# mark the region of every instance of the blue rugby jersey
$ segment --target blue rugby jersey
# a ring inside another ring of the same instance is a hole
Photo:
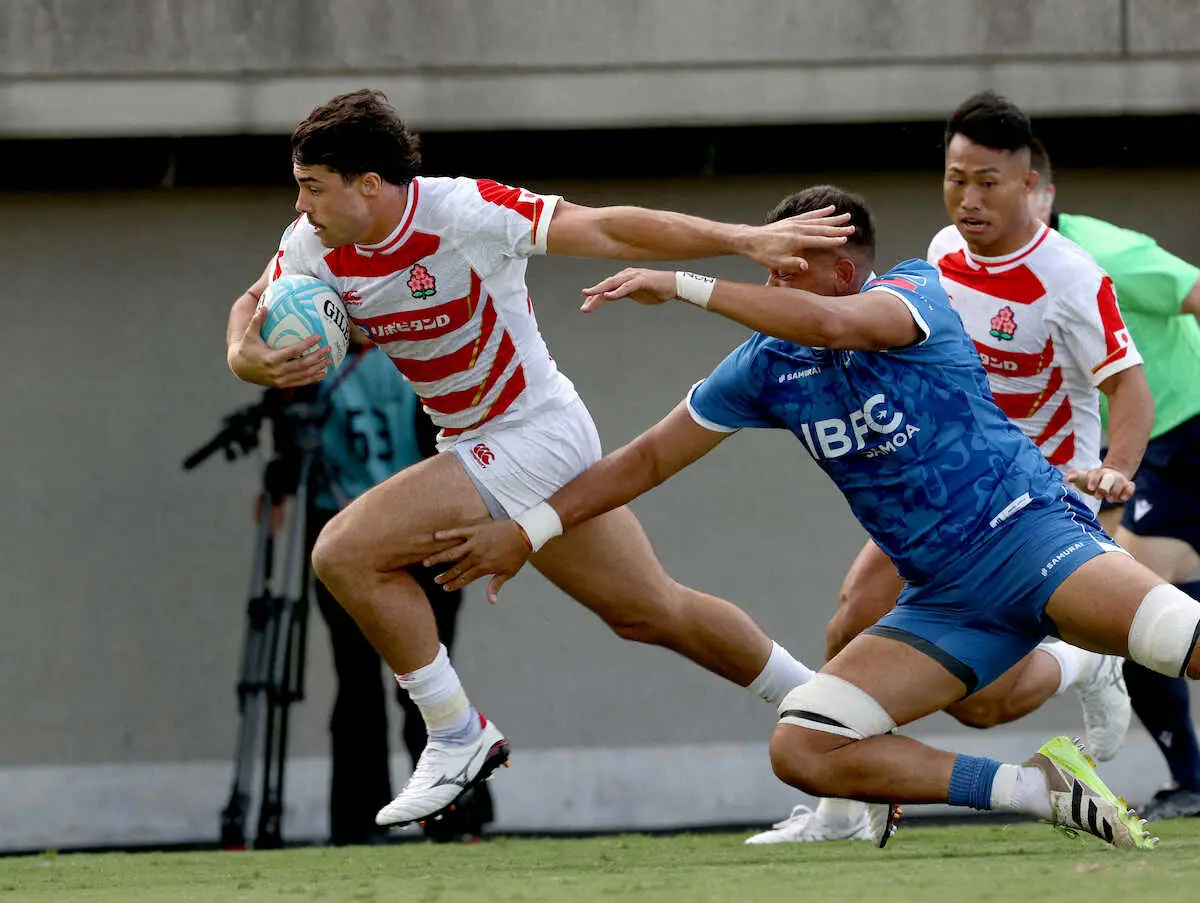
[[[328,395],[329,416],[321,431],[322,456],[330,475],[347,499],[352,499],[406,467],[422,459],[414,428],[418,399],[408,383],[384,353],[375,347],[348,356],[342,367],[329,377],[332,390]],[[316,506],[325,510],[337,510],[339,504],[332,493],[323,490],[316,500]]]
[[[926,338],[911,346],[879,352],[805,346],[755,333],[689,393],[688,406],[698,424],[727,433],[745,427],[786,429],[792,432],[845,496],[855,516],[911,583],[924,582],[1025,506],[1059,504],[1064,491],[1061,476],[994,403],[978,356],[940,283],[936,268],[913,258],[865,284],[863,291],[885,290],[905,302]]]

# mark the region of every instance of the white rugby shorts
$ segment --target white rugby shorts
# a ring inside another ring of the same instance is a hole
[[[566,405],[536,412],[527,420],[511,424],[457,441],[452,448],[496,519],[511,518],[544,501],[565,484],[601,458],[602,452],[598,433],[591,416],[582,400],[577,398]]]

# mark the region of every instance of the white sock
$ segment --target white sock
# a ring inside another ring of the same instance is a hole
[[[1075,647],[1059,640],[1043,640],[1035,649],[1050,656],[1058,663],[1060,674],[1060,684],[1054,695],[1060,695],[1069,688],[1087,681],[1091,676],[1101,657],[1099,654]]]
[[[991,806],[993,810],[1007,808],[1049,820],[1052,816],[1049,793],[1045,773],[1036,766],[1002,764],[996,773],[992,784]]]
[[[481,729],[480,717],[469,701],[458,677],[448,658],[448,653],[444,645],[439,645],[438,653],[431,663],[407,674],[395,674],[396,681],[410,696],[421,712],[430,738],[453,742],[466,742],[474,738]]]
[[[769,704],[776,704],[791,690],[807,682],[814,676],[814,672],[796,659],[783,647],[773,642],[769,658],[763,669],[746,688]]]
[[[866,804],[860,801],[837,798],[824,797],[819,800],[817,811],[824,819],[841,823],[849,822],[857,818],[860,812],[865,809]]]

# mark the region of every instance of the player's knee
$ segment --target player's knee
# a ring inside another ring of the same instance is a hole
[[[813,679],[789,692],[779,704],[780,723],[772,738],[770,750],[773,769],[780,779],[807,792],[828,796],[838,796],[846,791],[842,785],[846,776],[837,764],[837,758],[828,754],[858,740],[886,733],[895,728],[896,724],[874,698],[850,682],[830,674],[819,673]]]
[[[312,566],[315,574],[328,588],[336,586],[341,575],[354,566],[353,554],[350,533],[343,528],[340,517],[335,517],[326,524],[319,534],[314,544],[311,555]]]
[[[977,729],[987,729],[1012,719],[1007,718],[1002,700],[974,700],[969,697],[944,710],[965,726]]]
[[[831,774],[821,748],[821,736],[815,732],[778,725],[770,741],[769,752],[773,773],[783,782],[804,792],[820,795],[831,795],[836,792],[828,789],[833,783]]]
[[[668,645],[678,632],[680,602],[677,592],[682,588],[670,582],[660,587],[656,587],[639,596],[634,604],[613,608],[600,613],[607,626],[618,636],[629,641],[652,645]]]
[[[1172,677],[1188,676],[1193,679],[1200,679],[1200,655],[1197,650],[1197,640],[1200,635],[1200,604],[1178,588],[1164,583],[1154,587],[1146,594],[1135,613],[1128,635],[1129,658],[1144,667]]]

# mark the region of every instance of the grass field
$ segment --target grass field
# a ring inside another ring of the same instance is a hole
[[[1137,854],[1116,852],[1086,838],[1070,839],[1033,823],[947,827],[908,827],[881,852],[862,842],[766,847],[744,847],[744,834],[708,834],[655,837],[632,835],[587,839],[501,839],[468,846],[437,846],[419,843],[357,848],[311,848],[245,853],[48,854],[0,859],[0,902],[109,903],[315,901],[438,903],[517,901],[683,901],[701,903],[923,901],[1008,901],[1192,903],[1200,899],[1200,818],[1157,825],[1162,842],[1157,851]]]

